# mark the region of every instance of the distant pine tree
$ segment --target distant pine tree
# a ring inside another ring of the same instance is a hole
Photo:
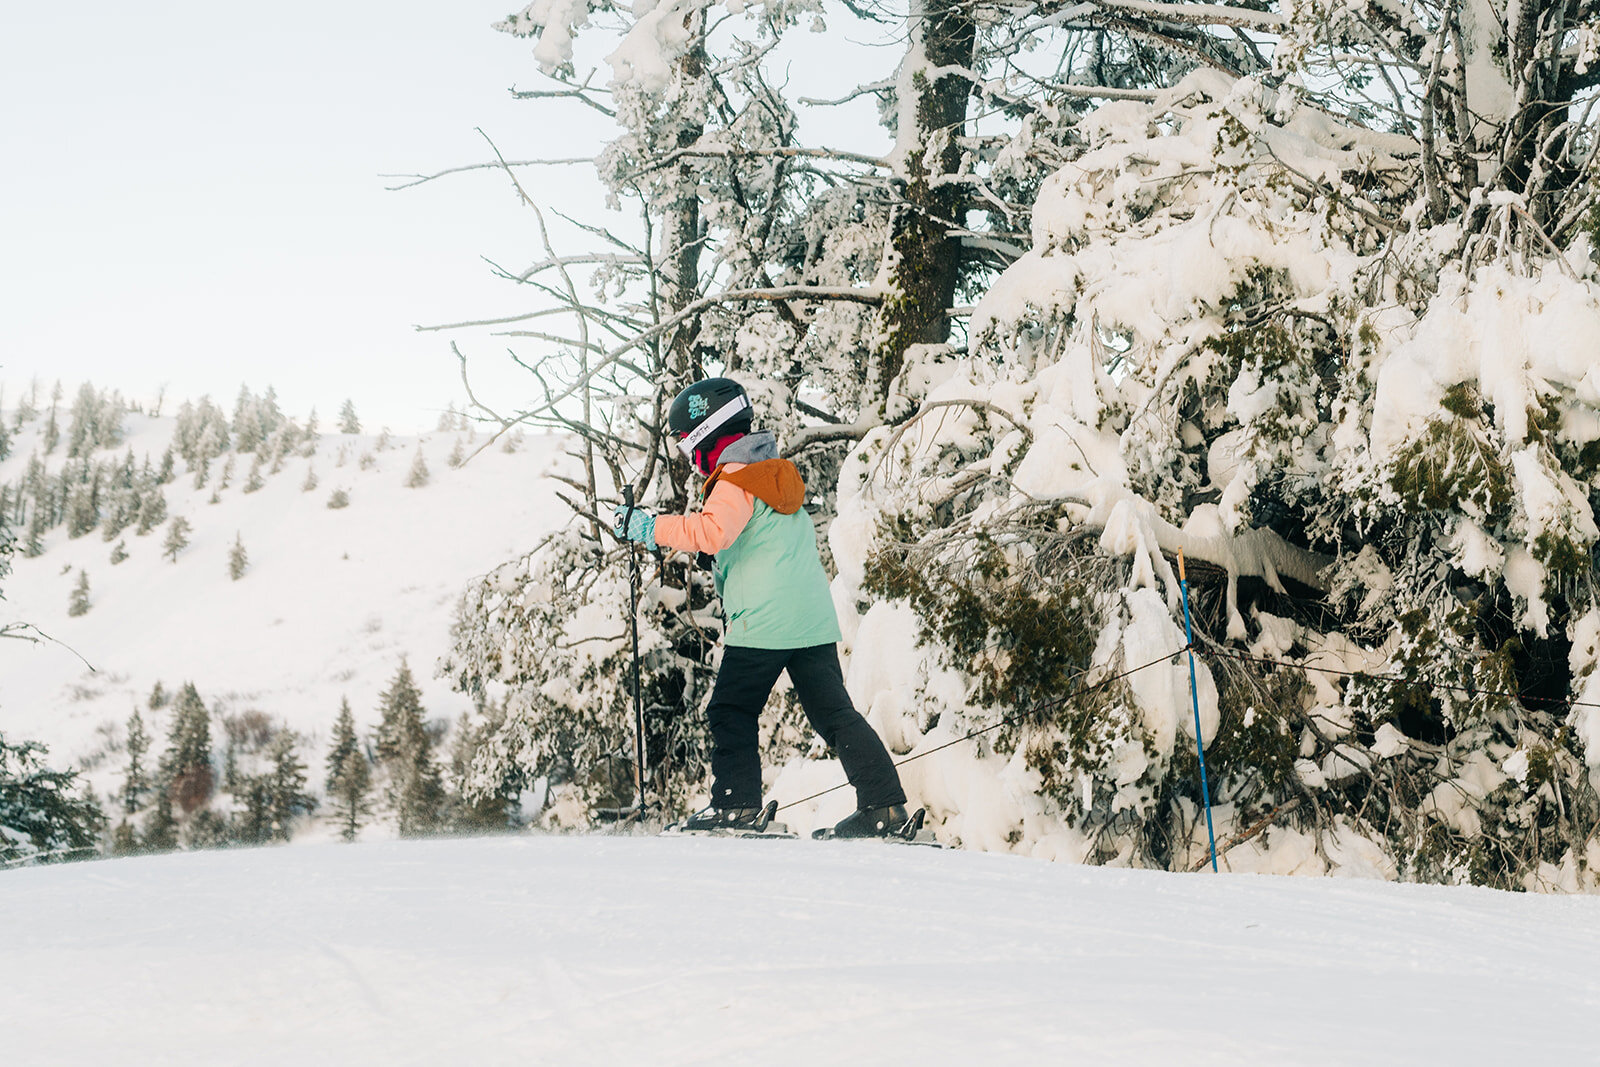
[[[302,492],[309,492],[314,491],[318,485],[318,479],[313,466],[308,465],[306,477],[302,485]]]
[[[136,855],[144,850],[134,825],[125,817],[114,829],[111,836],[111,854],[118,856]]]
[[[412,464],[405,483],[408,488],[419,488],[428,484],[430,474],[426,463],[421,444],[419,443],[415,452]]]
[[[445,798],[439,771],[433,757],[433,740],[426,727],[420,695],[408,666],[403,661],[390,687],[380,698],[380,721],[377,731],[375,749],[378,763],[387,775],[386,799],[395,815],[402,836],[417,836],[438,829]]]
[[[225,462],[216,487],[217,492],[226,490],[230,485],[235,472],[235,455],[230,454]]]
[[[272,833],[270,778],[266,775],[252,775],[240,778],[233,790],[236,801],[240,806],[236,817],[235,834],[237,840],[245,844],[260,844],[270,840]]]
[[[513,825],[522,783],[520,772],[510,772],[498,783],[499,788],[489,796],[477,793],[470,788],[475,757],[485,733],[494,731],[503,720],[503,710],[491,704],[485,708],[485,723],[483,729],[475,728],[468,714],[464,712],[456,723],[450,755],[451,809],[451,822],[455,829],[480,832],[503,830]]]
[[[59,443],[61,435],[57,417],[56,407],[53,403],[48,414],[48,418],[43,437],[44,451],[46,455],[52,454]]]
[[[264,487],[266,483],[262,473],[262,458],[258,454],[254,460],[247,476],[247,480],[242,491],[247,494],[253,493]]]
[[[339,488],[332,493],[326,505],[329,509],[341,509],[349,506],[349,495],[345,489]]]
[[[110,556],[110,561],[112,565],[116,565],[126,560],[129,555],[125,540],[121,540],[114,547]]]
[[[312,458],[316,453],[321,434],[317,412],[314,407],[308,417],[303,434],[303,438],[300,453],[304,458]]]
[[[448,465],[452,468],[458,468],[462,466],[465,461],[464,442],[458,437],[455,441],[451,452],[447,460]]]
[[[326,792],[333,800],[344,840],[353,841],[359,832],[363,818],[371,812],[367,799],[371,784],[370,766],[356,734],[352,712],[347,698],[342,698],[339,716],[334,727],[333,742],[327,759]]]
[[[357,416],[352,400],[347,398],[340,410],[338,428],[340,433],[344,434],[357,435],[361,433],[361,425]]]
[[[150,485],[141,496],[138,507],[138,516],[136,530],[137,535],[144,536],[163,523],[167,521],[168,513],[164,494],[158,485]]]
[[[181,516],[174,516],[168,526],[168,532],[163,545],[163,556],[172,562],[176,562],[176,556],[189,545],[188,534],[192,531],[187,519]]]
[[[161,761],[161,775],[165,790],[182,812],[190,813],[204,805],[211,797],[214,787],[214,774],[211,764],[211,747],[209,714],[193,683],[186,683],[180,691],[174,708],[167,749]]]
[[[269,755],[273,767],[268,777],[268,809],[272,837],[284,842],[290,840],[292,821],[296,815],[313,811],[317,800],[306,792],[306,767],[295,752],[296,739],[291,730],[283,729],[274,738]]]
[[[143,851],[157,852],[170,851],[176,848],[178,843],[177,826],[170,794],[165,789],[157,791],[155,808],[146,819],[141,838],[141,847]]]
[[[242,534],[236,534],[236,540],[229,553],[229,575],[232,580],[237,581],[244,575],[248,567],[248,558],[246,550],[242,543]]]
[[[170,702],[170,697],[161,681],[157,680],[154,684],[148,699],[148,707],[152,710],[156,710],[166,706]]]
[[[73,617],[79,617],[87,613],[91,607],[89,582],[85,571],[80,568],[77,581],[69,598],[68,616]]]
[[[136,707],[127,721],[127,736],[125,748],[128,759],[122,792],[123,809],[130,814],[138,810],[145,794],[149,792],[150,786],[144,765],[144,757],[149,747],[149,736],[139,711]]]

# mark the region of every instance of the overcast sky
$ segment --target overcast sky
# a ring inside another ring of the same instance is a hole
[[[531,225],[502,177],[487,172],[389,193],[380,173],[434,171],[488,157],[480,125],[509,156],[593,154],[598,130],[574,108],[564,127],[543,108],[510,100],[507,88],[537,83],[530,43],[491,30],[490,24],[517,6],[513,0],[297,0],[252,4],[162,0],[148,4],[89,2],[5,4],[0,25],[0,372],[10,406],[31,377],[73,385],[85,380],[143,399],[164,385],[178,399],[211,394],[229,406],[240,385],[277,388],[288,412],[304,415],[315,405],[326,420],[350,396],[367,421],[405,432],[432,426],[440,409],[463,396],[446,338],[414,332],[412,325],[505,313],[518,296],[488,274],[482,254],[515,261],[537,258]],[[567,182],[579,197],[594,183],[590,172],[540,178],[545,193]]]
[[[413,325],[499,317],[525,310],[528,297],[492,276],[482,257],[518,267],[543,258],[534,220],[500,173],[483,170],[392,193],[383,174],[429,172],[490,159],[480,126],[509,158],[593,156],[614,128],[578,104],[514,101],[507,89],[541,86],[530,42],[492,30],[491,24],[522,5],[515,0],[284,0],[266,5],[166,0],[143,4],[87,0],[75,3],[7,3],[0,14],[0,375],[10,407],[30,381],[96,384],[144,401],[163,388],[176,401],[209,394],[229,408],[241,385],[276,388],[286,411],[304,417],[314,406],[326,420],[348,396],[368,424],[405,432],[433,427],[442,408],[465,397],[447,335],[417,333]],[[893,71],[902,47],[893,28],[867,27],[837,12],[826,35],[796,34],[774,60],[792,96],[834,96]],[[629,216],[605,212],[592,167],[523,172],[534,196],[585,218],[625,227]],[[801,110],[802,138],[815,122],[815,142],[872,151],[889,147],[870,98],[844,109]],[[483,399],[513,409],[526,380],[494,338],[464,339]],[[601,33],[583,37],[592,65],[612,47]],[[846,59],[843,51],[857,38],[876,39]]]

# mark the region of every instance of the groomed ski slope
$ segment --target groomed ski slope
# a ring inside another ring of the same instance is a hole
[[[1007,856],[852,842],[525,836],[192,853],[0,872],[0,1061],[10,1064],[962,1064],[1027,1063],[1240,1064],[1593,1063],[1600,1054],[1600,900],[1346,880],[1170,874],[1050,864]]]

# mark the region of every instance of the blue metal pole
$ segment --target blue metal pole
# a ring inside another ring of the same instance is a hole
[[[1191,696],[1193,708],[1196,743],[1200,769],[1203,802],[1205,806],[1212,870],[1217,873],[1218,866],[1214,828],[1211,811],[1199,709],[1197,683],[1193,649],[1193,637],[1184,559],[1180,549],[1177,556],[1183,604],[1189,666]]]

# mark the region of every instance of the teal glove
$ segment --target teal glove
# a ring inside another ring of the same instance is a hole
[[[614,533],[619,539],[643,544],[648,550],[655,551],[658,547],[654,536],[655,516],[649,512],[636,507],[631,510],[623,505],[615,508]]]

